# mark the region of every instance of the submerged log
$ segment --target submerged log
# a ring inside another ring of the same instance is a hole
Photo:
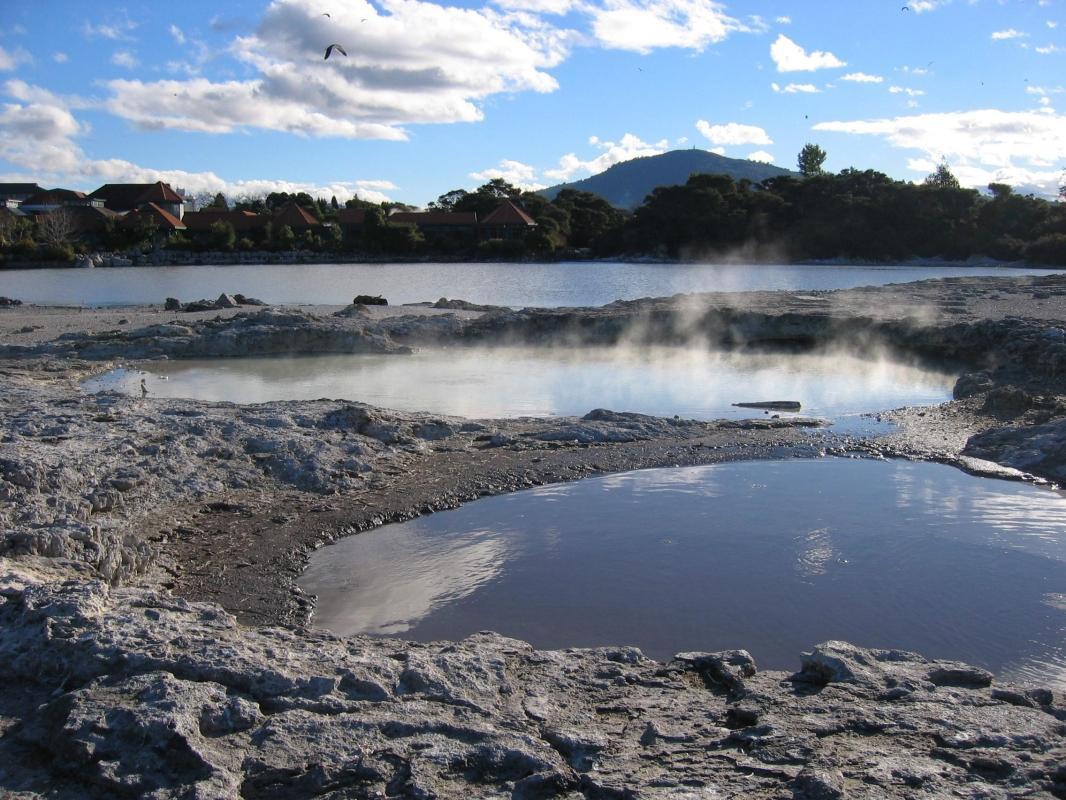
[[[799,411],[801,408],[801,403],[797,401],[760,401],[756,402],[740,402],[731,404],[735,407],[779,410],[790,411]]]

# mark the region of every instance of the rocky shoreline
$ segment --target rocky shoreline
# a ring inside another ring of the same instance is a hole
[[[1000,686],[982,669],[826,642],[799,661],[796,675],[759,671],[744,652],[680,654],[668,665],[648,660],[631,647],[543,652],[492,634],[432,646],[361,637],[342,639],[304,628],[313,604],[293,586],[310,550],[338,536],[514,489],[640,467],[844,453],[934,459],[986,474],[1066,482],[1066,277],[949,279],[841,292],[759,292],[640,300],[591,309],[340,308],[167,312],[157,308],[74,312],[23,306],[0,308],[1,439],[0,444],[0,662],[9,681],[0,694],[0,791],[19,796],[290,797],[1066,797],[1066,701],[1053,691]],[[115,363],[147,359],[325,352],[403,353],[413,347],[497,343],[607,345],[696,342],[725,347],[837,347],[949,361],[963,373],[950,404],[895,412],[896,433],[876,439],[844,438],[804,420],[694,422],[595,409],[580,419],[473,420],[394,412],[342,401],[282,402],[252,406],[81,393],[78,381]]]

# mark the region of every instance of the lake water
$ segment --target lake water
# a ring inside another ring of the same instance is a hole
[[[161,304],[168,295],[185,301],[227,293],[241,293],[273,303],[348,304],[356,294],[382,295],[394,304],[437,300],[441,296],[481,303],[521,307],[598,306],[620,299],[667,296],[674,293],[779,289],[800,290],[834,289],[912,281],[931,277],[1054,274],[1057,270],[984,267],[958,267],[651,264],[582,262],[574,263],[517,263],[252,265],[86,269],[0,270],[0,295],[18,298],[28,303],[109,306],[136,304]]]
[[[483,499],[463,507],[353,536],[315,552],[300,587],[319,597],[313,623],[343,635],[361,632],[425,641],[462,638],[479,630],[494,630],[544,648],[630,644],[661,660],[685,650],[749,649],[761,668],[797,670],[801,651],[830,638],[866,646],[915,650],[929,657],[958,659],[990,669],[1009,679],[1066,689],[1066,496],[1033,486],[977,478],[938,464],[827,459],[812,461],[758,462],[633,472]]]
[[[354,400],[388,408],[472,417],[582,415],[598,407],[668,416],[703,419],[760,415],[762,411],[733,408],[732,402],[794,399],[803,403],[803,413],[834,418],[909,405],[932,405],[950,399],[955,375],[933,369],[890,361],[865,359],[843,353],[776,354],[661,347],[560,349],[502,348],[425,349],[412,355],[340,355],[293,358],[257,358],[159,362],[148,373],[119,369],[85,382],[87,391],[114,389],[138,395],[140,378],[145,376],[150,395],[242,403],[327,398]]]

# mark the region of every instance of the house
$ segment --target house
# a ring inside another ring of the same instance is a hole
[[[516,240],[523,239],[531,231],[537,227],[537,223],[529,215],[510,200],[505,200],[479,222],[481,240],[493,239]]]
[[[161,206],[153,202],[148,202],[141,208],[126,213],[121,219],[121,225],[130,226],[140,224],[146,224],[156,229],[158,233],[168,234],[173,232],[186,230],[185,224],[177,217]]]
[[[125,183],[105,184],[91,193],[90,197],[103,200],[107,209],[121,213],[138,210],[149,204],[153,204],[180,221],[185,213],[185,198],[164,182],[158,182],[147,184],[139,184]]]
[[[33,213],[50,212],[63,207],[80,207],[103,208],[105,203],[100,199],[89,197],[84,192],[58,188],[50,190],[42,190],[22,200],[20,207],[23,211]]]
[[[186,212],[182,220],[188,230],[192,233],[207,232],[216,222],[226,222],[231,225],[236,234],[240,235],[255,231],[263,230],[272,219],[268,216],[245,210],[239,211],[232,211],[224,209],[207,208],[203,210]]]
[[[476,212],[467,212],[424,211],[426,212],[395,212],[387,218],[390,223],[414,224],[427,240],[438,240],[444,238],[468,238],[472,240],[476,238],[478,223]]]
[[[9,201],[19,203],[25,199],[44,190],[36,183],[0,183],[0,205],[7,206]]]
[[[366,210],[355,208],[343,208],[338,210],[335,215],[336,224],[346,236],[354,236],[359,234],[362,230],[365,224],[366,216]]]
[[[294,202],[291,202],[274,211],[272,220],[275,231],[287,225],[294,233],[322,227],[322,223],[308,211]]]

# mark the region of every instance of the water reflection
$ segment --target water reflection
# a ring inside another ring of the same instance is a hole
[[[342,398],[400,410],[421,410],[476,418],[583,414],[596,407],[696,418],[762,416],[759,410],[733,408],[732,402],[772,399],[801,400],[804,413],[831,416],[942,402],[950,397],[954,377],[945,372],[882,359],[874,360],[838,353],[775,354],[708,351],[704,349],[653,347],[562,349],[508,348],[425,350],[410,356],[330,356],[166,362],[154,366],[146,381],[151,395],[249,403],[282,400]],[[136,394],[142,374],[119,370],[86,383],[88,391],[113,388]]]
[[[836,289],[957,276],[1055,274],[1057,270],[1041,268],[880,266],[651,264],[584,262],[580,263],[521,263],[241,265],[227,266],[141,267],[117,269],[44,269],[4,271],[5,293],[29,303],[102,305],[159,304],[167,296],[189,299],[239,292],[275,303],[346,304],[357,294],[384,295],[394,304],[433,300],[444,296],[482,303],[519,307],[598,306],[620,299],[668,296],[677,293],[783,289],[802,290]]]
[[[396,632],[418,640],[457,638],[489,628],[545,648],[633,643],[659,659],[680,651],[747,647],[765,668],[793,669],[802,650],[825,639],[842,639],[866,646],[907,649],[982,665],[1013,679],[1066,688],[1066,498],[1049,490],[973,477],[940,464],[831,460],[799,462],[763,462],[635,472],[482,500],[462,508],[347,539],[316,553],[300,585],[321,597],[314,623],[338,631]]]

